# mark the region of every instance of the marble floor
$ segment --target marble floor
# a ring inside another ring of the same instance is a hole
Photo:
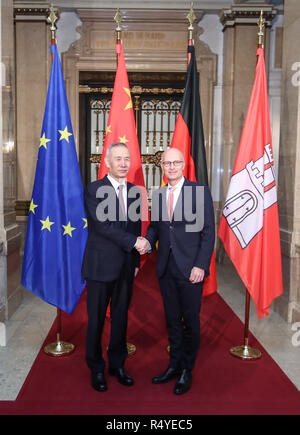
[[[22,304],[6,324],[6,346],[0,346],[0,400],[15,400],[50,328],[56,316],[56,309],[25,290]],[[269,316],[259,320],[251,301],[250,316],[250,330],[300,391],[300,340],[291,339],[295,333],[292,329],[292,325],[287,323],[276,313],[271,310]],[[217,265],[218,292],[241,320],[244,321],[245,298],[244,286],[232,266],[228,265]],[[241,338],[244,332],[241,331]]]

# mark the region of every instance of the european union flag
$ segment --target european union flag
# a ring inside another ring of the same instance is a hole
[[[77,156],[63,77],[59,56],[56,45],[51,45],[53,59],[37,161],[35,178],[28,220],[27,231],[22,273],[22,285],[45,301],[70,314],[72,313],[79,300],[85,285],[81,275],[81,266],[87,235],[87,223],[84,206],[83,189]]]

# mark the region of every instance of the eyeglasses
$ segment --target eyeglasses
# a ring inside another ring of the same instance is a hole
[[[177,160],[173,161],[166,161],[162,162],[162,165],[167,168],[171,166],[173,163],[174,167],[180,167],[183,163],[183,161]]]

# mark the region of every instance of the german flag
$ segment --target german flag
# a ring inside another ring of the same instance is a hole
[[[183,174],[186,178],[192,181],[196,181],[203,185],[208,185],[208,181],[206,157],[201,106],[200,101],[199,84],[195,54],[195,49],[193,45],[188,45],[189,62],[187,72],[185,90],[180,110],[176,122],[173,136],[171,146],[180,150],[183,154],[185,162],[185,166]],[[203,295],[211,294],[217,290],[215,255],[213,252],[210,268],[210,275],[205,279]]]
[[[188,46],[188,52],[190,55],[190,59],[187,71],[185,90],[180,111],[177,118],[171,146],[181,150],[184,156],[186,164],[184,172],[185,177],[192,181],[197,181],[201,184],[208,185],[208,180],[206,158],[204,139],[202,116],[199,91],[199,84],[195,54],[195,50],[194,46]]]

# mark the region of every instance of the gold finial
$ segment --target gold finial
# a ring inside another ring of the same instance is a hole
[[[117,31],[117,38],[119,41],[120,37],[121,29],[120,24],[122,20],[121,14],[120,13],[120,9],[118,8],[116,13],[114,17],[114,20],[117,24],[116,33]]]
[[[193,7],[193,3],[192,1],[191,6],[189,13],[186,17],[188,19],[189,23],[189,28],[188,26],[189,34],[189,39],[192,39],[193,37],[193,31],[194,29],[193,24],[196,19],[196,17],[194,13]]]
[[[258,24],[259,28],[258,35],[258,44],[262,46],[263,46],[264,29],[265,23],[265,19],[263,17],[263,12],[261,9],[260,19],[259,17]]]
[[[50,5],[49,11],[50,9],[50,13],[47,19],[48,21],[51,24],[50,31],[51,29],[52,39],[55,39],[56,29],[55,23],[57,20],[58,19],[55,13],[54,8],[52,2]]]

